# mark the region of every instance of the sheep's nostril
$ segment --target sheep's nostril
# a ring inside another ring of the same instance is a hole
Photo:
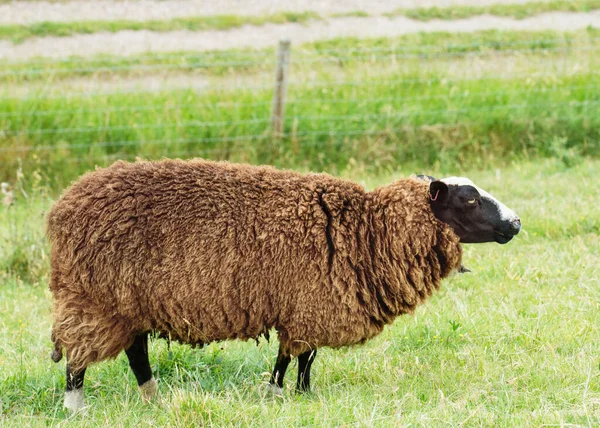
[[[515,232],[516,233],[518,233],[520,231],[521,227],[521,223],[520,218],[517,217],[517,218],[512,221],[512,226]]]

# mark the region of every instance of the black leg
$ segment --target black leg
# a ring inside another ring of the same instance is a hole
[[[67,362],[66,369],[66,389],[64,406],[70,410],[75,411],[83,407],[84,403],[83,396],[83,391],[84,377],[86,369],[85,368],[77,372],[73,371]]]
[[[270,384],[275,385],[281,388],[283,387],[283,380],[288,366],[291,360],[291,356],[288,355],[286,356],[283,354],[281,348],[280,348],[275,367],[272,375],[270,380]]]
[[[86,368],[78,372],[73,372],[69,364],[67,364],[66,369],[66,391],[71,391],[83,388],[84,379]]]
[[[130,366],[136,378],[142,397],[143,401],[150,401],[154,396],[158,389],[157,383],[153,377],[149,361],[148,346],[148,335],[146,332],[135,337],[133,344],[129,348],[125,350],[127,356],[129,360]]]
[[[311,366],[316,356],[317,350],[315,349],[303,353],[298,356],[298,370],[297,389],[302,392],[306,392],[310,391],[310,376]]]
[[[148,335],[145,333],[135,337],[133,344],[127,349],[125,351],[128,358],[130,366],[137,380],[139,386],[143,385],[152,378],[152,373],[149,361],[148,348]]]

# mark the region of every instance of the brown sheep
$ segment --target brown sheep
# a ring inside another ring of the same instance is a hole
[[[53,360],[59,361],[64,347],[68,359],[66,406],[75,410],[83,405],[83,376],[89,364],[112,358],[125,350],[144,396],[148,399],[157,388],[148,363],[147,334],[154,331],[184,343],[199,345],[219,340],[256,338],[274,328],[278,333],[280,349],[271,383],[280,387],[291,356],[299,356],[298,389],[309,389],[310,369],[317,347],[338,347],[361,343],[374,336],[401,314],[410,313],[439,287],[440,281],[461,266],[461,237],[464,242],[482,242],[479,238],[457,235],[451,218],[441,221],[437,217],[453,217],[443,211],[442,203],[450,210],[466,186],[447,185],[442,181],[426,182],[412,177],[368,192],[359,184],[322,174],[304,174],[264,167],[198,160],[166,160],[155,162],[120,163],[88,173],[67,189],[48,215],[48,235],[52,244],[50,288],[54,297]]]

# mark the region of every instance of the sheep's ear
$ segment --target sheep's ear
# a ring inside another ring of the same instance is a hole
[[[448,199],[449,190],[447,184],[441,181],[437,180],[430,183],[429,193],[429,197],[431,202],[437,204],[445,204]]]

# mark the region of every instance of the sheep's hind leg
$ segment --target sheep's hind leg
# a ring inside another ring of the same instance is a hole
[[[301,392],[306,392],[310,391],[310,373],[312,364],[316,356],[317,350],[315,349],[303,353],[298,356],[298,369],[297,390]]]
[[[148,348],[148,334],[144,333],[136,336],[132,345],[127,349],[125,351],[129,361],[130,366],[137,380],[143,401],[150,401],[158,389],[156,381],[153,377],[149,361]]]
[[[282,390],[283,386],[283,382],[286,371],[291,360],[291,356],[283,354],[281,347],[280,347],[274,370],[273,371],[270,381],[270,384],[275,393],[280,394]]]
[[[76,411],[80,409],[84,406],[84,396],[83,391],[84,377],[86,369],[85,368],[77,372],[72,370],[70,365],[67,362],[66,369],[66,390],[64,402],[64,407],[72,411]]]

